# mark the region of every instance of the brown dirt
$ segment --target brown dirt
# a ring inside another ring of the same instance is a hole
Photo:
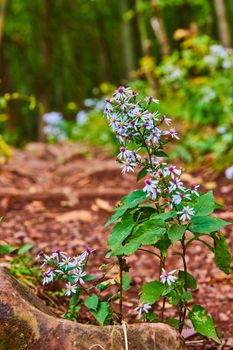
[[[32,243],[36,250],[44,250],[48,253],[60,248],[70,254],[75,254],[82,251],[88,245],[96,250],[90,262],[92,273],[99,273],[98,266],[103,263],[109,229],[103,230],[103,225],[111,214],[113,206],[118,202],[121,197],[137,187],[140,188],[141,184],[135,183],[134,175],[121,175],[119,167],[107,152],[96,150],[90,151],[86,146],[77,144],[50,145],[38,144],[29,144],[24,151],[15,151],[12,159],[0,169],[0,207],[1,213],[4,217],[0,230],[0,239],[14,245]],[[221,349],[233,349],[233,281],[231,276],[226,276],[215,267],[212,254],[200,244],[194,244],[189,248],[188,259],[189,271],[198,279],[199,287],[194,296],[194,301],[204,306],[212,315],[225,343]],[[213,189],[218,202],[223,203],[225,207],[225,211],[219,211],[217,215],[225,220],[233,221],[233,206],[232,201],[233,185],[222,176],[214,173],[211,169],[204,167],[185,176],[186,183],[200,183],[203,191]],[[132,311],[137,304],[138,294],[137,288],[143,283],[158,277],[158,266],[156,261],[145,253],[139,252],[127,259],[131,267],[130,272],[133,279],[133,286],[127,294],[125,312],[126,320],[135,322],[135,315]],[[219,349],[214,343],[206,341],[193,345],[189,344],[188,349]],[[167,270],[182,268],[181,261],[173,256],[168,256]],[[228,227],[225,231],[231,247],[233,248],[232,227]],[[170,317],[174,315],[173,308],[168,308],[165,316]]]

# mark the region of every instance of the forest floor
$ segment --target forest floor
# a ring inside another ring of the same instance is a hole
[[[78,253],[88,247],[96,249],[90,261],[90,269],[92,274],[100,274],[98,268],[105,260],[106,244],[110,229],[103,230],[103,225],[112,213],[113,207],[123,195],[136,188],[141,188],[143,184],[135,183],[134,175],[122,175],[118,166],[109,152],[95,149],[91,151],[87,146],[78,144],[49,145],[31,143],[22,151],[15,151],[13,157],[0,170],[0,211],[4,218],[0,228],[0,239],[14,245],[18,245],[32,243],[36,251],[41,249],[50,254],[58,248],[72,255]],[[212,254],[202,245],[196,243],[190,246],[187,258],[189,270],[198,280],[199,288],[194,294],[194,302],[204,306],[213,317],[218,329],[224,340],[224,345],[218,346],[206,340],[202,343],[189,344],[187,349],[233,349],[233,280],[215,267]],[[233,184],[222,175],[217,174],[211,169],[203,167],[193,172],[185,175],[184,180],[187,184],[200,184],[203,191],[213,189],[217,202],[224,204],[224,211],[218,211],[217,216],[225,220],[233,221]],[[137,306],[138,294],[137,287],[157,277],[159,273],[156,258],[153,262],[151,256],[143,252],[138,252],[127,260],[130,266],[130,274],[132,278],[132,287],[127,294],[125,310],[125,319],[130,322],[135,322],[135,314],[132,310]],[[168,256],[167,266],[168,271],[181,268],[181,261],[173,256]],[[228,227],[224,231],[228,238],[229,244],[233,248],[232,228]],[[166,317],[174,317],[173,308],[167,308]],[[187,340],[192,341],[203,337],[197,337]],[[113,269],[112,274],[118,274]]]

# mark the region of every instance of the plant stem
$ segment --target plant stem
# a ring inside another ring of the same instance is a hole
[[[167,298],[163,297],[163,302],[161,315],[161,319],[162,323],[164,320],[164,313],[165,309],[166,299]]]
[[[159,275],[159,279],[160,281],[160,277],[162,273],[162,269],[165,268],[165,255],[164,257],[162,253],[161,252],[160,259],[160,264]]]
[[[160,258],[159,254],[156,253],[149,250],[142,248],[137,249],[140,251],[143,251],[154,255],[160,259]]]
[[[182,258],[184,269],[184,288],[186,292],[188,288],[187,273],[187,265],[185,256],[186,254],[185,236],[185,233],[182,239],[181,238],[182,252]],[[185,303],[184,302],[183,315],[182,317],[182,308],[181,310],[180,317],[180,321],[179,332],[181,333],[183,329],[186,315],[187,304]]]
[[[123,275],[123,260],[121,256],[119,258],[118,256],[119,269],[120,281],[119,288],[120,296],[119,313],[119,317],[120,323],[122,323],[123,317],[123,277],[122,279]]]
[[[90,296],[90,294],[86,288],[79,282],[78,283],[78,284],[85,293]]]
[[[160,265],[159,278],[160,281],[160,277],[162,273],[162,269],[165,268],[165,255],[164,257],[161,251],[160,261]],[[161,315],[161,320],[163,323],[164,318],[164,314],[166,301],[166,297],[163,297],[163,301]]]

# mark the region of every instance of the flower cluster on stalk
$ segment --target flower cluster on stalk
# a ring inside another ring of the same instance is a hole
[[[163,149],[165,145],[173,139],[179,139],[178,135],[175,129],[170,127],[171,119],[164,115],[160,114],[156,107],[159,101],[150,96],[144,99],[139,99],[137,93],[131,89],[122,86],[115,91],[111,98],[106,98],[106,100],[104,112],[108,120],[109,124],[122,146],[116,160],[121,164],[122,173],[130,172],[134,172],[137,167],[143,169],[147,174],[143,191],[147,193],[148,197],[162,205],[176,211],[181,222],[188,222],[195,213],[193,208],[188,204],[192,203],[195,196],[199,196],[198,189],[199,186],[194,186],[190,189],[184,186],[182,179],[181,181],[182,170],[171,164],[168,164],[160,157],[164,155]],[[137,147],[133,150],[129,148],[130,144]],[[145,150],[147,154],[143,156],[142,151]]]
[[[41,267],[45,269],[43,276],[42,284],[45,285],[57,280],[64,279],[67,283],[65,284],[66,290],[64,295],[69,296],[73,293],[76,293],[77,289],[78,288],[83,286],[85,282],[86,271],[86,267],[89,256],[92,251],[90,248],[86,248],[84,252],[80,255],[75,257],[70,257],[65,253],[59,250],[56,251],[50,255],[46,255],[46,254],[40,251],[37,255],[37,260],[40,260],[42,263]]]

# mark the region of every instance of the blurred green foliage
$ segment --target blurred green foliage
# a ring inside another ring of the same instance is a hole
[[[11,156],[7,143],[20,146],[31,140],[43,140],[45,134],[50,142],[68,139],[106,146],[111,145],[117,148],[102,116],[102,109],[104,97],[111,94],[115,86],[128,83],[142,94],[152,94],[160,99],[162,112],[177,118],[183,141],[173,152],[174,157],[179,157],[188,162],[201,162],[208,153],[216,162],[222,157],[221,166],[232,162],[232,132],[233,98],[232,94],[233,70],[229,65],[232,61],[232,52],[229,50],[229,59],[226,63],[224,48],[220,49],[217,60],[213,60],[211,48],[219,44],[219,38],[224,42],[223,34],[219,28],[220,22],[227,21],[229,41],[233,42],[233,28],[231,19],[233,15],[233,6],[231,0],[224,1],[226,13],[225,18],[220,18],[215,4],[223,1],[200,0],[111,0],[23,0],[0,0],[0,130],[1,138],[0,151],[4,160]],[[63,117],[57,126],[44,123],[43,114],[56,111]],[[171,54],[164,56],[164,35]],[[94,100],[93,105],[86,105],[86,100]]]

